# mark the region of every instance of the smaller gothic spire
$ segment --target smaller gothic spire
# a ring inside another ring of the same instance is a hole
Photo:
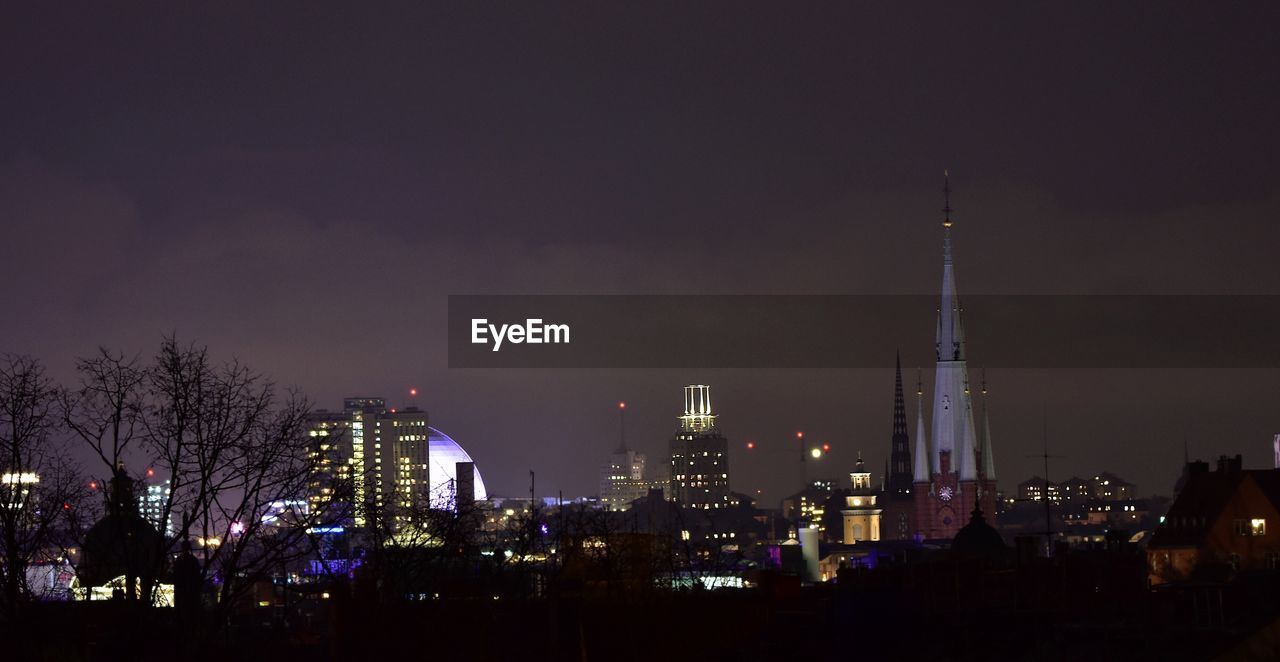
[[[894,409],[893,414],[893,435],[897,436],[900,435],[905,439],[907,434],[906,419],[903,391],[903,386],[900,353],[896,353],[895,362]],[[893,450],[897,451],[896,446]]]
[[[929,483],[932,479],[930,468],[930,456],[924,418],[923,389],[920,372],[918,368],[917,383],[917,426],[914,455],[913,478],[915,483]]]
[[[982,412],[983,416],[981,438],[981,476],[984,480],[993,481],[997,478],[994,465],[994,454],[992,445],[988,409],[987,395],[988,391],[985,376],[985,367],[982,371]]]

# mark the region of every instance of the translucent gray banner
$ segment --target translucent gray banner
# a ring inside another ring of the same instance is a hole
[[[723,296],[607,295],[455,295],[449,297],[448,339],[450,368],[891,368],[898,348],[908,357],[934,356],[938,296],[749,295]],[[972,296],[962,299],[966,357],[971,364],[1001,368],[1280,368],[1280,296],[1260,295],[1222,296],[1026,296]]]

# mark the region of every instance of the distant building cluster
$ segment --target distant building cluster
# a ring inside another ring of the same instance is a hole
[[[368,526],[375,513],[389,512],[401,524],[409,523],[413,511],[432,508],[453,509],[460,495],[469,502],[486,498],[484,483],[470,456],[451,438],[429,425],[428,413],[416,407],[389,408],[383,398],[371,397],[345,397],[341,413],[318,409],[311,417],[312,455],[318,467],[308,485],[307,500],[311,509],[326,508],[332,510],[332,522],[359,527]],[[459,479],[457,465],[461,462],[470,464],[472,473]]]
[[[1084,503],[1091,501],[1126,501],[1136,498],[1136,486],[1114,474],[1109,472],[1103,472],[1088,479],[1073,477],[1057,483],[1050,482],[1046,484],[1045,478],[1034,476],[1018,484],[1016,490],[1016,499],[1023,502],[1040,501],[1047,497],[1050,502],[1057,504],[1067,504]]]
[[[648,465],[646,455],[627,447],[625,432],[625,403],[619,403],[619,445],[609,457],[601,472],[599,492],[600,506],[609,511],[627,511],[633,502],[646,496],[653,489],[667,490],[670,472],[655,471]]]

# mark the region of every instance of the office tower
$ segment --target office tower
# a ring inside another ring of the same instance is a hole
[[[712,406],[709,385],[690,385],[685,387],[684,413],[679,418],[679,426],[670,443],[672,499],[686,507],[704,509],[727,508],[730,503],[730,479],[728,463],[728,442],[719,430]]]

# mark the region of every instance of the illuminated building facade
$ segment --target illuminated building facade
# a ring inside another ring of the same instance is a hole
[[[936,365],[932,410],[932,434],[926,437],[923,406],[919,406],[913,468],[913,496],[917,534],[926,539],[952,539],[970,518],[971,511],[978,509],[995,516],[996,478],[989,426],[984,403],[981,423],[975,414],[967,369],[966,341],[952,255],[952,225],[948,185],[943,228],[943,276],[935,340]],[[923,388],[918,390],[918,403],[922,405]]]
[[[140,515],[146,520],[158,531],[163,532],[167,538],[172,538],[175,534],[175,529],[172,518],[165,518],[165,508],[169,498],[170,488],[167,480],[145,484],[141,492],[138,506]]]
[[[619,402],[619,444],[601,471],[600,488],[600,504],[603,509],[609,511],[627,511],[633,502],[647,496],[652,487],[661,487],[646,476],[646,456],[628,448],[625,436],[625,420],[626,402]]]
[[[315,468],[308,482],[307,499],[309,511],[319,513],[327,513],[325,520],[337,523],[363,525],[363,512],[357,512],[354,506],[356,502],[356,484],[353,473],[352,416],[350,412],[332,412],[325,410],[318,410],[310,415],[309,423],[310,453]]]
[[[1061,503],[1063,499],[1060,484],[1046,483],[1045,479],[1038,476],[1032,476],[1031,478],[1018,484],[1017,489],[1017,500],[1027,502],[1040,501],[1047,497],[1051,503]],[[1069,482],[1062,485],[1074,485]],[[1072,501],[1077,500],[1072,497]],[[1084,500],[1083,496],[1080,500]]]
[[[672,499],[685,507],[701,509],[727,508],[730,504],[730,479],[728,463],[728,441],[719,431],[712,407],[709,385],[690,385],[685,387],[685,401],[684,412],[679,418],[679,426],[670,443],[671,469],[670,483]]]
[[[632,502],[646,496],[649,489],[655,485],[645,477],[646,459],[645,455],[622,446],[610,455],[608,463],[602,469],[600,485],[600,501],[603,509],[613,511],[624,511],[629,509]]]
[[[1017,485],[1017,498],[1021,501],[1039,501],[1047,494],[1050,501],[1054,503],[1071,504],[1086,504],[1098,501],[1131,501],[1136,499],[1136,486],[1110,472],[1103,472],[1093,477],[1086,479],[1074,476],[1058,483],[1046,483],[1042,477],[1035,476]]]
[[[845,496],[845,506],[841,511],[843,522],[843,544],[851,544],[867,541],[879,541],[881,537],[881,528],[882,510],[878,507],[876,490],[872,487],[871,474],[867,470],[860,455],[853,471],[850,475],[852,486],[849,496]]]
[[[833,496],[834,488],[832,481],[819,479],[811,482],[801,491],[782,499],[781,509],[783,517],[799,527],[807,527],[816,528],[820,534],[825,534],[826,530],[825,524],[826,506]]]
[[[24,509],[31,513],[35,512],[36,505],[35,500],[36,494],[35,490],[40,481],[39,477],[35,472],[23,471],[21,472],[7,472],[0,476],[0,505],[9,510]]]

